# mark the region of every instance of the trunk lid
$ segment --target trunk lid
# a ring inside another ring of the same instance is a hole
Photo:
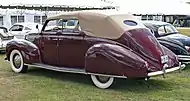
[[[162,70],[164,64],[170,62],[169,64],[170,67],[177,63],[178,63],[178,61],[174,53],[169,50],[163,46],[159,44],[159,42],[157,40],[149,30],[145,28],[140,28],[138,29],[134,29],[127,31],[121,36],[120,41],[123,44],[129,47],[133,50],[138,53],[140,57],[147,61],[147,62],[149,66],[149,71],[155,71]]]

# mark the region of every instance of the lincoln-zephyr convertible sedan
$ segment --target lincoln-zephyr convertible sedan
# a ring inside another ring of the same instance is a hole
[[[159,43],[163,45],[169,49],[177,55],[178,55],[179,61],[180,61],[184,63],[190,63],[190,37],[180,34],[179,33],[176,28],[172,25],[168,23],[160,21],[143,21],[144,25],[151,30],[155,37],[157,37],[157,39],[159,42]]]
[[[28,66],[32,66],[58,71],[65,72],[78,73],[90,75],[93,83],[96,86],[104,89],[110,87],[114,80],[114,78],[144,78],[146,79],[153,76],[161,75],[178,70],[185,67],[185,65],[180,63],[177,56],[171,51],[165,47],[159,44],[157,40],[153,35],[149,29],[144,26],[144,24],[137,19],[132,15],[123,13],[116,11],[77,11],[75,12],[68,12],[47,18],[44,24],[42,29],[39,33],[35,33],[27,35],[25,40],[20,39],[14,40],[8,43],[6,49],[6,55],[5,59],[10,61],[11,67],[14,72],[19,73],[27,72]],[[74,20],[78,22],[75,27],[65,27],[65,23],[69,22]]]

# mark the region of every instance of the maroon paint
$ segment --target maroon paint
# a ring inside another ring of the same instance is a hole
[[[77,68],[84,69],[84,63],[85,59],[84,59],[86,51],[87,51],[88,47],[88,43],[85,41],[84,42],[84,38],[83,36],[78,34],[78,35],[75,33],[74,32],[72,36],[71,33],[69,34],[64,34],[57,36],[59,37],[59,41],[58,45],[59,45],[58,51],[59,57],[58,55],[59,59],[59,66],[64,67]]]
[[[29,35],[28,38],[31,42],[22,40],[24,41],[17,42],[19,41],[10,42],[7,46],[6,53],[8,58],[12,49],[15,48],[21,50],[25,60],[25,63],[40,63],[52,65],[62,67],[77,68],[81,69],[85,67],[86,72],[98,73],[121,76],[124,75],[128,77],[146,77],[149,70],[150,71],[155,71],[162,70],[162,66],[160,56],[168,54],[169,58],[169,68],[178,65],[178,61],[174,53],[173,53],[159,44],[157,41],[147,29],[135,29],[130,31],[127,31],[118,39],[113,40],[94,37],[80,35],[75,33],[75,35],[71,34],[72,35],[58,35],[54,32],[42,32],[41,34],[37,34]],[[149,62],[148,63],[149,67],[145,67],[145,61]]]

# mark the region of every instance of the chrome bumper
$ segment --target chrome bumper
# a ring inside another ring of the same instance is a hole
[[[186,64],[190,63],[190,56],[186,55],[178,55],[178,59],[184,63],[186,63]]]
[[[165,64],[162,71],[160,71],[152,72],[148,73],[148,77],[150,77],[160,75],[164,75],[164,74],[172,72],[177,70],[181,70],[185,68],[187,66],[184,64],[180,65],[182,64],[180,62],[179,66],[168,69],[164,69],[168,67],[167,64]]]

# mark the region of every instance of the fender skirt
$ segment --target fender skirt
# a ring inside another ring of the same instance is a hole
[[[140,57],[132,50],[131,49],[122,47],[118,45],[110,44],[106,44],[102,43],[104,44],[97,44],[91,47],[87,52],[85,58],[85,69],[87,73],[93,73],[102,74],[119,76],[134,77],[146,77],[147,75],[147,64],[145,60],[144,60]]]

